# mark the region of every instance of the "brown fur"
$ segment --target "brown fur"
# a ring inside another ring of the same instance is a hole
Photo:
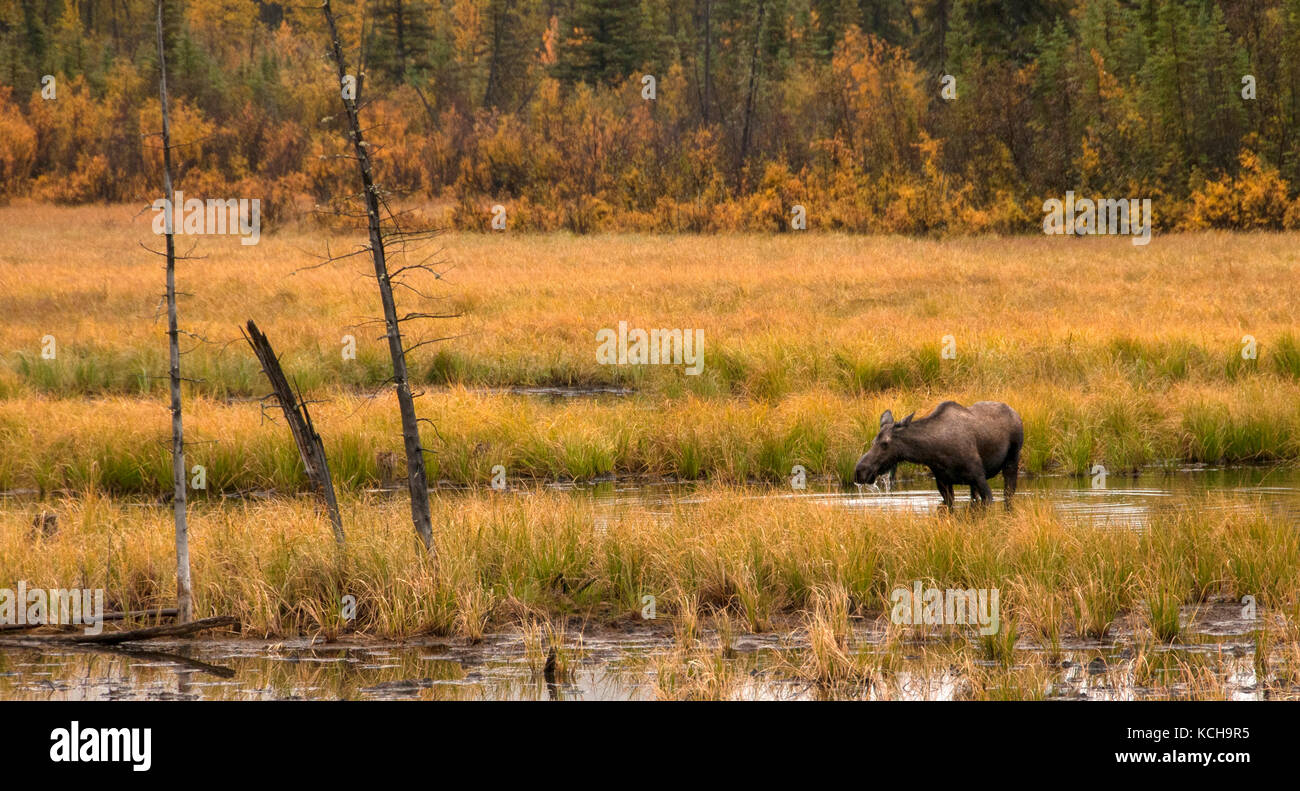
[[[990,401],[978,402],[967,408],[951,400],[940,404],[929,416],[914,420],[912,414],[897,423],[888,409],[882,416],[880,430],[866,454],[861,457],[855,470],[855,482],[871,483],[883,472],[890,471],[901,461],[927,466],[935,476],[937,486],[945,505],[951,509],[954,501],[953,490],[954,485],[970,485],[972,498],[985,505],[993,499],[988,479],[1002,473],[1004,480],[1004,496],[1008,509],[1016,488],[1020,450],[1023,445],[1023,424],[1018,414],[1006,404]]]

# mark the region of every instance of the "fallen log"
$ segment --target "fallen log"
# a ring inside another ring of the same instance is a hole
[[[102,622],[110,622],[136,618],[154,617],[159,618],[175,617],[179,611],[175,608],[155,610],[139,610],[135,611],[106,613],[102,615]],[[71,625],[55,623],[51,624],[41,623],[28,623],[24,624],[0,624],[0,632],[24,630],[39,628],[45,626],[62,626],[68,629],[77,628],[81,625]]]
[[[231,616],[217,616],[189,622],[113,632],[104,632],[92,635],[88,634],[27,635],[20,637],[0,638],[0,647],[46,647],[51,645],[72,644],[112,644],[165,637],[183,636],[209,629],[238,624],[238,619]]]

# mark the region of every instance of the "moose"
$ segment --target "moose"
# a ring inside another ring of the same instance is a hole
[[[1009,510],[1016,487],[1020,452],[1023,444],[1023,426],[1020,416],[1009,406],[1001,402],[980,401],[967,408],[953,401],[944,401],[927,417],[914,420],[915,411],[896,423],[890,410],[883,413],[878,434],[855,468],[854,479],[857,484],[871,484],[883,473],[892,472],[899,462],[908,462],[927,466],[934,475],[944,505],[951,511],[954,505],[953,486],[970,485],[972,500],[985,507],[993,499],[988,479],[1003,474],[1005,504]]]

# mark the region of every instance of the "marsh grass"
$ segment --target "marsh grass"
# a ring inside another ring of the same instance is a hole
[[[567,625],[564,621],[549,621],[545,628],[547,648],[546,660],[543,665],[543,674],[546,679],[555,683],[572,683],[578,666],[585,654],[584,640],[582,634],[570,635]]]
[[[654,595],[684,645],[697,643],[710,613],[752,633],[801,627],[814,636],[829,678],[847,651],[848,619],[887,616],[892,587],[920,579],[939,588],[1000,588],[1003,629],[987,655],[1004,660],[1015,644],[1012,627],[1048,644],[1064,633],[1096,639],[1124,614],[1156,613],[1150,627],[1160,640],[1170,637],[1169,610],[1200,599],[1205,586],[1185,570],[1200,565],[1226,598],[1255,595],[1263,608],[1290,613],[1300,587],[1300,553],[1294,529],[1261,510],[1220,508],[1212,497],[1194,498],[1176,510],[1158,512],[1142,533],[1063,522],[1048,504],[1028,499],[1014,512],[971,517],[857,513],[803,500],[754,497],[751,490],[715,485],[655,513],[626,503],[597,514],[588,498],[546,490],[444,494],[432,499],[440,553],[436,564],[415,549],[400,497],[344,498],[348,545],[339,552],[326,523],[309,498],[196,504],[192,510],[196,613],[236,615],[252,635],[336,634],[342,630],[393,638],[428,632],[478,640],[487,632],[529,622],[554,623],[573,618],[598,625],[640,615],[643,595]],[[0,514],[0,586],[103,587],[110,609],[146,609],[169,605],[175,595],[170,511],[167,505],[125,502],[88,491],[82,496],[6,507]],[[38,509],[55,510],[61,529],[49,538],[32,538],[30,526]],[[343,595],[356,596],[356,619],[344,625],[339,615]]]
[[[1291,235],[1167,234],[1155,256],[1104,240],[1087,240],[1069,267],[1059,267],[1059,244],[1031,237],[947,242],[822,234],[815,246],[791,235],[714,237],[707,246],[678,236],[561,236],[456,234],[445,239],[455,272],[437,295],[467,315],[435,330],[458,338],[412,352],[413,377],[430,395],[419,406],[438,428],[430,473],[451,483],[486,483],[496,463],[523,480],[590,480],[613,474],[738,483],[787,480],[793,465],[847,482],[884,409],[923,414],[943,399],[1008,401],[1027,423],[1024,469],[1085,474],[1098,462],[1114,473],[1173,460],[1215,462],[1300,462],[1300,350],[1289,315],[1259,306],[1300,302]],[[150,230],[133,207],[21,206],[1,207],[1,291],[9,301],[0,343],[0,489],[75,490],[90,482],[118,494],[161,495],[170,489],[164,402],[165,342],[149,319],[157,274],[134,258],[104,252],[135,249]],[[354,492],[384,483],[378,455],[400,450],[391,403],[366,398],[389,377],[383,342],[355,329],[373,310],[372,295],[354,266],[302,269],[325,244],[318,229],[269,234],[255,248],[218,238],[204,240],[203,288],[186,308],[187,330],[206,339],[185,356],[187,422],[195,435],[194,458],[209,469],[209,494],[268,489],[291,493],[306,486],[284,427],[267,422],[256,399],[267,391],[254,359],[239,341],[237,324],[255,317],[275,341],[287,372],[312,401],[341,487]],[[697,327],[705,331],[704,370],[690,377],[678,366],[600,366],[594,357],[595,331],[622,320],[639,327]],[[633,387],[633,396],[540,402],[484,387]],[[1226,290],[1214,262],[1233,259],[1241,274]],[[1242,359],[1240,339],[1247,331],[1258,340],[1257,359]],[[357,337],[356,360],[341,358],[342,335]],[[46,333],[58,338],[56,359],[39,356]],[[866,259],[892,277],[863,280]],[[957,356],[945,358],[941,338],[954,336]],[[718,267],[718,259],[756,262],[753,266]],[[1046,271],[1051,284],[1025,292]]]
[[[1207,653],[1169,649],[1140,642],[1135,649],[1135,657],[1131,664],[1132,685],[1146,697],[1158,699],[1224,699],[1227,686],[1224,657],[1219,652]]]
[[[689,647],[678,644],[670,652],[655,655],[651,662],[653,673],[653,690],[656,698],[664,700],[724,700],[734,697],[741,681],[742,669],[719,648],[697,645]]]
[[[1270,357],[1274,368],[1278,375],[1294,379],[1300,379],[1300,344],[1292,333],[1285,332],[1280,335],[1275,343],[1273,351]]]
[[[1147,591],[1143,611],[1148,629],[1155,640],[1167,644],[1174,642],[1182,633],[1183,627],[1181,621],[1181,598],[1172,587],[1167,587],[1157,581]]]
[[[734,621],[730,614],[725,610],[720,610],[715,613],[712,619],[712,624],[718,647],[724,658],[732,659],[736,655],[735,646],[736,631]]]
[[[1248,593],[1260,599],[1260,627],[1255,636],[1257,686],[1271,696],[1292,697],[1300,684],[1300,564],[1291,527],[1263,508],[1230,509],[1216,496],[1192,496],[1156,513],[1142,532],[1066,522],[1046,503],[1029,498],[1015,511],[972,518],[902,513],[864,515],[805,500],[755,497],[751,489],[712,485],[664,509],[623,503],[596,511],[586,497],[543,489],[439,495],[432,502],[441,555],[434,564],[418,549],[401,497],[348,497],[343,502],[349,542],[340,552],[324,519],[307,498],[195,504],[191,513],[197,615],[236,614],[247,637],[404,638],[430,633],[473,643],[493,635],[517,633],[530,675],[561,685],[576,682],[588,629],[671,636],[671,646],[646,658],[653,695],[666,698],[715,699],[786,693],[835,698],[946,697],[1007,700],[1053,696],[1055,683],[1074,686],[1058,655],[1102,633],[1117,652],[1089,694],[1170,698],[1222,696],[1233,682],[1226,675],[1231,657],[1216,657],[1187,642],[1194,618],[1177,620],[1205,594],[1204,578],[1216,580],[1211,600],[1235,602]],[[0,587],[104,587],[109,610],[169,606],[174,596],[173,542],[167,506],[113,499],[91,488],[77,496],[44,503],[12,503],[0,513]],[[984,637],[973,627],[918,627],[891,623],[888,591],[913,579],[940,588],[996,587],[1001,591],[999,631]],[[57,512],[60,529],[48,538],[31,535],[32,517],[42,508]],[[768,630],[775,649],[737,651],[737,637]],[[639,618],[644,594],[657,596],[662,624]],[[356,619],[344,622],[339,610],[343,595],[356,596]]]
[[[525,661],[534,676],[540,676],[544,672],[547,656],[547,650],[545,642],[545,630],[542,624],[536,620],[526,619],[519,626],[520,636]]]
[[[960,669],[957,695],[958,699],[1003,701],[1014,700],[1041,700],[1049,697],[1055,672],[1048,662],[1040,657],[1030,655],[1024,663],[1016,664],[1010,658],[993,661],[977,661],[967,653],[958,653],[957,665]]]
[[[1003,617],[997,631],[986,635],[981,633],[978,638],[981,654],[986,661],[1009,665],[1014,663],[1016,655],[1016,647],[1020,629],[1014,619]]]
[[[820,390],[793,395],[776,404],[692,398],[664,404],[645,396],[549,402],[514,395],[454,389],[425,400],[420,410],[438,429],[428,437],[430,475],[451,484],[487,486],[498,463],[516,480],[593,481],[611,476],[788,484],[794,464],[803,465],[810,477],[851,482],[854,463],[873,438],[880,411],[901,408],[897,396],[847,399]],[[1180,459],[1205,462],[1288,462],[1300,459],[1300,384],[1235,384],[1227,393],[1190,386],[1169,406],[1152,394],[1122,389],[1082,401],[1052,385],[1009,393],[951,393],[957,399],[1002,398],[1014,402],[1027,423],[1026,473],[1064,471],[1086,476],[1100,462],[1115,476],[1154,463]],[[162,495],[171,489],[167,413],[160,402],[113,396],[90,400],[23,397],[0,401],[0,491],[30,488],[45,492],[96,486],[116,495]],[[196,399],[187,402],[187,436],[195,437],[186,462],[206,467],[208,488],[193,497],[265,489],[285,493],[306,490],[307,483],[292,439],[281,424],[269,421],[257,404]],[[355,492],[392,482],[380,459],[401,452],[396,413],[388,395],[367,399],[339,393],[312,407],[339,489]],[[935,399],[915,404],[923,415]]]
[[[1293,619],[1259,632],[1256,646],[1255,669],[1257,676],[1268,688],[1279,691],[1286,691],[1300,686],[1300,630]]]
[[[872,653],[852,644],[853,631],[849,617],[849,598],[847,590],[839,583],[813,589],[810,593],[810,609],[804,611],[802,626],[794,635],[804,643],[800,648],[791,652],[797,659],[787,661],[794,676],[813,683],[828,692],[843,692],[859,688],[869,683],[873,675]]]

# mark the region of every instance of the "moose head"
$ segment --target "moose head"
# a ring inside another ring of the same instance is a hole
[[[887,410],[882,414],[879,431],[868,450],[859,460],[855,468],[854,479],[857,484],[873,484],[879,475],[890,470],[904,459],[899,437],[911,423],[915,412],[896,423],[891,411]]]

